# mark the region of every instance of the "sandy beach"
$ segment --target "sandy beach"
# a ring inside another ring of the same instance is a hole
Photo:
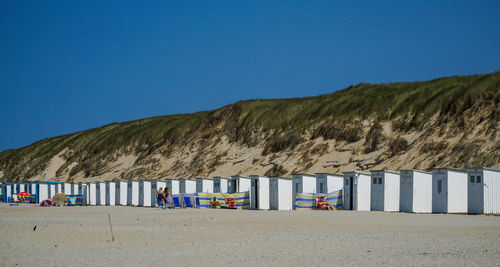
[[[24,266],[31,265],[54,266],[83,265],[111,266],[176,265],[234,265],[329,266],[341,264],[356,265],[485,265],[492,266],[500,263],[500,216],[442,215],[341,211],[336,212],[306,211],[254,211],[185,209],[181,210],[160,210],[153,208],[115,207],[54,207],[46,208],[24,205],[13,207],[1,203],[0,208],[0,261],[2,266]],[[111,213],[115,242],[111,241],[107,213]]]

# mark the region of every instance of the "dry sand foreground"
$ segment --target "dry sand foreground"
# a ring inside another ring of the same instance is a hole
[[[138,266],[147,265],[238,265],[329,266],[341,264],[362,265],[496,265],[500,264],[500,216],[437,215],[422,215],[397,213],[341,211],[337,212],[305,211],[296,212],[266,211],[206,210],[191,209],[179,210],[159,210],[152,208],[114,207],[57,207],[45,208],[30,206],[10,207],[1,203],[0,208],[0,266],[48,265],[53,266],[86,265]],[[111,214],[116,241],[111,242],[107,213]],[[33,231],[35,223],[38,227]]]

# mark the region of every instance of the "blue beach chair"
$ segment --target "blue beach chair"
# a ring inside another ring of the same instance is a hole
[[[173,200],[175,208],[181,208],[179,198],[180,197],[176,196],[172,198],[174,199]]]
[[[184,202],[186,207],[191,207],[191,208],[193,207],[191,203],[191,198],[186,196],[184,198]]]

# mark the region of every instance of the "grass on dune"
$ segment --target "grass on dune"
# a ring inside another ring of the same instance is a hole
[[[26,177],[34,175],[46,166],[49,160],[66,147],[74,153],[68,156],[73,160],[79,162],[90,159],[96,161],[102,160],[120,150],[129,149],[144,150],[159,144],[168,144],[188,142],[190,136],[198,130],[207,134],[225,134],[234,136],[233,141],[242,141],[249,131],[259,129],[265,132],[272,129],[278,139],[280,134],[288,136],[298,135],[316,125],[329,122],[340,122],[348,124],[354,121],[370,118],[380,121],[395,119],[402,116],[410,116],[411,124],[403,126],[400,130],[409,130],[413,127],[419,127],[435,114],[457,115],[471,107],[474,103],[488,99],[498,104],[500,97],[500,72],[490,74],[466,76],[457,76],[422,82],[377,84],[359,84],[331,94],[312,97],[284,99],[262,99],[242,101],[216,110],[185,114],[162,116],[120,123],[114,123],[97,128],[71,134],[44,139],[25,147],[0,153],[0,168],[11,174],[21,174]],[[219,123],[224,123],[222,130],[214,126]]]

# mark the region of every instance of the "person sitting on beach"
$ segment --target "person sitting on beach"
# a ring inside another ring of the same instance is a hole
[[[216,207],[221,205],[219,201],[218,202],[217,197],[213,196],[215,197],[211,200],[210,205],[211,203],[211,208],[218,208]]]
[[[163,192],[163,188],[160,188],[156,193],[157,203],[159,208],[164,208],[164,203],[165,197]]]
[[[322,195],[318,200],[318,204],[317,202],[318,207],[322,210],[333,210],[333,206],[332,208],[324,198]]]

